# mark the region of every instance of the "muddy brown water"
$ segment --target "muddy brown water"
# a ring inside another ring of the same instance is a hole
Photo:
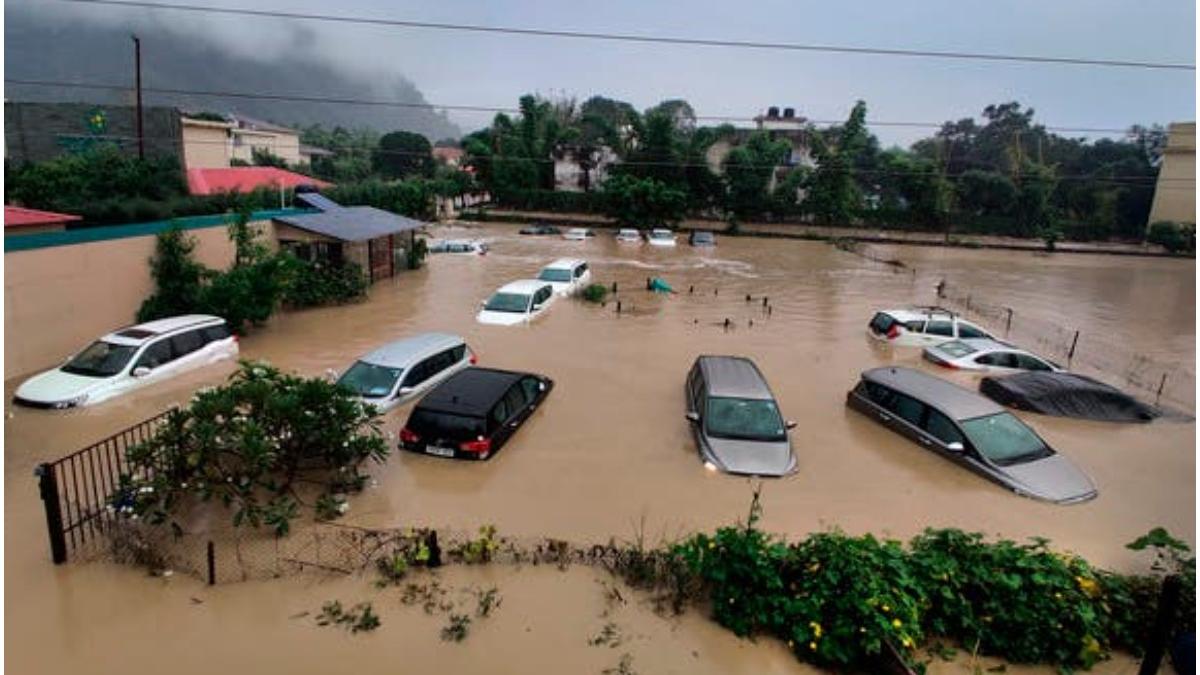
[[[829,527],[906,539],[927,526],[954,526],[1012,538],[1042,536],[1103,566],[1140,570],[1146,563],[1122,545],[1159,524],[1190,542],[1195,540],[1195,425],[1191,422],[1120,425],[1020,415],[1094,478],[1101,495],[1089,503],[1064,507],[1023,499],[927,453],[843,406],[860,370],[890,362],[928,369],[917,350],[891,350],[866,338],[865,325],[875,308],[933,301],[939,278],[984,289],[1034,316],[1111,336],[1111,340],[1194,372],[1195,268],[1191,261],[912,247],[875,247],[873,253],[902,260],[918,273],[892,268],[817,242],[722,238],[714,250],[619,245],[603,234],[585,243],[517,236],[515,226],[437,228],[435,235],[487,237],[493,250],[485,257],[432,256],[426,268],[375,285],[365,303],[282,315],[241,342],[242,354],[309,375],[340,368],[383,342],[424,330],[461,333],[487,366],[537,371],[553,377],[557,386],[544,406],[493,460],[482,463],[454,462],[400,452],[371,470],[377,484],[352,500],[347,522],[372,526],[429,525],[466,529],[493,522],[503,534],[554,536],[582,542],[645,535],[650,542],[728,523],[745,515],[754,482],[704,471],[683,418],[682,388],[685,371],[699,353],[752,356],[766,375],[786,416],[799,422],[792,436],[799,463],[795,476],[763,482],[764,528],[794,537]],[[448,572],[473,585],[494,580],[508,596],[505,606],[462,646],[438,641],[436,622],[355,580],[296,579],[205,588],[188,579],[155,580],[110,564],[51,566],[32,468],[187,399],[197,387],[219,383],[233,368],[224,364],[91,409],[62,413],[6,408],[6,664],[15,672],[152,672],[208,672],[214,667],[252,672],[328,672],[332,664],[378,673],[403,656],[408,663],[442,663],[459,672],[510,672],[552,669],[591,673],[616,665],[623,648],[597,650],[585,641],[600,628],[601,595],[592,571]],[[740,642],[695,613],[667,622],[634,603],[622,611],[638,672],[805,672],[779,644]],[[541,265],[561,255],[587,258],[598,282],[617,283],[622,310],[561,300],[535,325],[512,328],[481,326],[472,320],[479,301],[508,280],[533,276]],[[349,638],[290,617],[335,596],[350,600],[373,595],[386,623],[378,635]],[[647,276],[664,277],[680,293],[658,296],[644,290]],[[385,428],[394,435],[410,410],[407,406],[388,415]],[[1128,663],[1112,663],[1105,672],[1127,672]],[[20,380],[6,382],[6,401]]]

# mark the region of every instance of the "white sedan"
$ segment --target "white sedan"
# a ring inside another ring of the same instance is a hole
[[[638,230],[629,228],[622,228],[616,233],[615,238],[616,241],[622,243],[642,243],[642,236]]]
[[[583,241],[590,237],[594,237],[594,233],[589,229],[585,228],[570,228],[561,235],[564,240],[575,241]]]
[[[1051,372],[1059,372],[1063,369],[1055,363],[1026,351],[996,340],[983,338],[954,340],[925,348],[923,354],[925,359],[940,366],[952,369],[986,372],[1044,371]]]
[[[499,289],[487,300],[482,303],[482,307],[476,318],[479,323],[494,325],[509,326],[530,322],[542,315],[553,301],[556,296],[550,283],[538,280],[521,280],[509,283]]]
[[[647,241],[651,246],[675,247],[677,243],[675,234],[671,230],[658,228],[650,230]]]
[[[900,309],[882,310],[876,313],[868,325],[868,334],[873,338],[895,346],[912,347],[921,347],[939,344],[956,339],[977,338],[991,338],[991,335],[978,326],[962,318],[952,311],[938,307],[916,307]]]
[[[538,276],[538,280],[550,283],[555,293],[562,296],[572,295],[582,290],[590,281],[592,277],[588,264],[584,259],[563,258],[554,261],[542,269]]]

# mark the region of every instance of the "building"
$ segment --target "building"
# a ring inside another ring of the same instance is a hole
[[[230,133],[234,125],[229,122],[182,115],[180,119],[184,160],[184,165],[187,170],[225,168],[230,167],[231,151]]]
[[[47,161],[64,155],[77,154],[102,146],[115,147],[125,154],[135,156],[138,152],[136,109],[131,106],[78,103],[50,103],[5,101],[5,159],[18,163]],[[168,156],[180,158],[183,149],[180,113],[175,108],[147,106],[143,110],[143,146],[146,155],[154,157]]]
[[[436,146],[432,148],[432,155],[436,161],[452,168],[458,168],[462,163],[465,153],[464,149],[458,147],[442,146]]]
[[[424,227],[426,223],[368,206],[344,207],[316,193],[302,192],[296,194],[296,201],[318,210],[317,213],[281,216],[274,218],[276,238],[280,247],[291,251],[303,259],[338,264],[352,261],[368,272],[372,282],[393,276],[406,265],[406,253],[415,243],[415,231]]]
[[[607,146],[600,146],[599,150],[591,156],[590,167],[586,169],[578,157],[579,148],[571,147],[566,148],[562,155],[554,160],[554,170],[555,190],[578,192],[594,190],[606,180],[612,165],[619,161],[617,153]]]
[[[29,234],[65,230],[68,223],[82,220],[80,216],[64,214],[6,205],[4,209],[4,232],[6,236],[17,234]]]
[[[328,152],[310,147],[307,156],[302,151],[298,130],[250,118],[232,115],[222,119],[213,119],[215,115],[185,115],[181,116],[182,141],[186,169],[231,167],[237,162],[249,165],[254,163],[255,152],[266,152],[279,157],[292,166],[307,162],[315,152]]]
[[[1182,122],[1169,124],[1167,145],[1164,151],[1153,198],[1148,224],[1161,221],[1170,221],[1195,224],[1196,220],[1196,122]]]
[[[713,143],[706,152],[706,161],[710,169],[717,174],[723,173],[723,164],[732,149],[743,144],[755,133],[765,132],[773,139],[781,139],[787,141],[791,147],[791,152],[782,169],[797,167],[811,167],[816,166],[811,154],[811,127],[806,118],[796,115],[793,108],[784,108],[781,115],[778,107],[772,106],[767,109],[766,113],[754,116],[755,128],[735,128],[733,132]]]
[[[251,192],[257,189],[265,188],[282,190],[287,189],[294,189],[301,186],[312,186],[318,188],[327,188],[333,185],[309,176],[273,167],[246,167],[206,168],[189,168],[186,172],[189,193],[195,195],[208,195],[226,192]]]

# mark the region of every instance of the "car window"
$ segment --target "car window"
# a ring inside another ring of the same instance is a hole
[[[563,283],[572,281],[572,272],[568,269],[548,267],[539,272],[538,280]],[[540,294],[536,297],[541,297]]]
[[[920,428],[926,408],[925,404],[909,396],[897,393],[895,399],[895,405],[894,410],[897,416],[915,426]]]
[[[338,379],[337,384],[346,388],[360,396],[371,398],[379,398],[389,395],[401,373],[401,369],[358,361]]]
[[[955,442],[962,443],[964,439],[961,432],[950,418],[936,410],[930,408],[924,428],[928,433],[946,444]]]
[[[450,351],[451,358],[451,365],[455,364],[463,360],[465,356],[467,348],[465,344],[461,344],[448,351]]]
[[[576,278],[582,277],[588,270],[588,266],[585,262],[576,269],[575,274]]]
[[[1038,358],[1027,354],[1015,354],[1016,362],[1016,367],[1027,370],[1036,371],[1047,371],[1051,370],[1050,366]]]
[[[135,365],[135,368],[140,367],[145,367],[153,369],[170,362],[174,359],[171,343],[170,339],[164,339],[148,345]]]
[[[869,325],[872,331],[878,334],[886,334],[895,321],[891,316],[882,312],[878,312],[873,318]]]
[[[179,358],[188,355],[204,346],[204,342],[199,330],[190,330],[174,336],[170,339],[175,358]]]
[[[977,451],[998,465],[1005,466],[1033,461],[1054,454],[1035,433],[1014,416],[1005,412],[961,422],[963,429]]]
[[[79,353],[60,368],[63,372],[92,377],[110,377],[122,371],[136,352],[137,347],[129,345],[122,345],[106,342],[101,340],[94,343]]]
[[[487,302],[484,309],[488,311],[519,313],[523,314],[527,311],[529,304],[529,296],[517,293],[497,292]]]
[[[509,408],[506,399],[502,398],[495,406],[492,410],[491,414],[491,418],[495,425],[500,425],[506,422],[509,417]]]
[[[1017,368],[1017,362],[1016,355],[1011,352],[992,352],[981,357],[975,361],[984,365],[1008,368]]]
[[[910,332],[920,333],[924,332],[925,328],[926,322],[922,320],[913,320],[903,323],[904,327]]]
[[[866,382],[867,393],[869,398],[875,403],[881,407],[894,412],[895,406],[896,392],[887,387],[874,382]]]
[[[983,331],[967,323],[959,321],[958,326],[959,338],[986,338],[990,336]]]
[[[935,348],[955,358],[959,358],[967,356],[977,351],[976,349],[965,343],[957,340],[945,343]]]
[[[532,402],[537,399],[541,392],[541,383],[536,377],[524,377],[520,382],[521,387],[524,389],[527,401]]]
[[[954,336],[954,327],[953,322],[942,320],[932,320],[927,323],[925,330],[925,334],[952,337]]]
[[[524,408],[527,402],[527,397],[524,389],[519,382],[511,386],[505,396],[505,402],[511,414],[515,414]]]
[[[443,439],[458,442],[473,440],[480,436],[485,434],[485,420],[481,417],[474,417],[431,411],[418,408],[413,412],[406,425],[411,430],[423,438],[431,440]]]
[[[402,386],[407,387],[414,387],[419,385],[429,378],[434,373],[431,361],[436,357],[429,357],[413,366],[409,370],[404,379]]]
[[[231,336],[231,332],[227,324],[222,323],[217,325],[207,327],[203,329],[206,342],[212,342],[225,339]]]
[[[704,423],[707,434],[715,437],[767,441],[783,441],[786,437],[786,428],[774,401],[767,399],[746,399],[727,397],[710,397],[707,402]]]

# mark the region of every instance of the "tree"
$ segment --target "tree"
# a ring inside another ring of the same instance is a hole
[[[375,171],[388,178],[403,178],[411,176],[428,176],[432,174],[434,164],[432,156],[432,147],[427,139],[422,135],[405,131],[394,131],[381,137],[372,157],[372,165]]]
[[[769,207],[769,190],[777,167],[785,161],[792,150],[788,142],[781,140],[772,140],[766,132],[759,132],[751,135],[744,145],[733,149],[726,158],[724,164],[724,180],[726,187],[726,209],[731,215],[742,220],[762,215]]]
[[[142,302],[136,316],[138,322],[144,322],[159,318],[182,315],[194,312],[198,306],[202,283],[208,275],[206,268],[192,258],[197,241],[176,226],[157,234],[155,255],[149,260],[150,272],[156,290]]]
[[[1051,199],[1058,181],[1052,167],[1026,162],[1022,170],[1018,183],[1018,191],[1016,207],[1017,227],[1017,235],[1027,237],[1042,236],[1044,232],[1057,230],[1057,218]]]
[[[603,185],[601,192],[605,201],[607,213],[621,224],[634,227],[660,227],[672,225],[682,219],[686,208],[686,195],[682,190],[672,187],[652,178],[639,178],[628,175],[611,176]]]
[[[865,125],[866,106],[863,101],[858,101],[852,110],[846,123],[837,130],[837,144],[832,144],[820,134],[813,134],[813,155],[818,165],[804,205],[805,210],[812,214],[818,223],[833,225],[849,225],[860,210],[862,202],[862,194],[852,172],[856,160],[868,143],[868,136]]]
[[[287,161],[270,150],[265,148],[252,148],[252,164],[255,166],[264,166],[285,169],[289,168]]]
[[[1017,197],[1017,188],[1009,177],[998,172],[973,169],[963,173],[958,177],[956,191],[959,207],[962,211],[975,215],[993,214],[998,215],[1007,215],[1014,209]]]

